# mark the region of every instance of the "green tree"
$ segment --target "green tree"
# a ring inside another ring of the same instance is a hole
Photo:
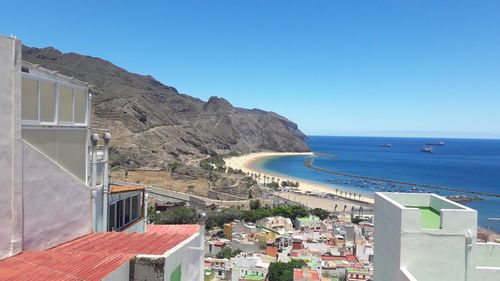
[[[279,188],[279,184],[277,182],[273,181],[269,183],[268,182],[267,187],[270,188],[275,189]]]
[[[196,223],[197,217],[196,212],[194,209],[187,207],[178,207],[170,209],[163,212],[161,212],[157,223],[160,224],[192,224]]]
[[[267,280],[272,281],[293,281],[293,270],[296,268],[301,268],[307,264],[302,260],[293,260],[287,263],[279,262],[274,262],[270,264],[267,275]]]
[[[330,212],[320,208],[315,208],[309,212],[314,215],[319,217],[322,221],[323,220],[329,217],[330,213]]]
[[[255,200],[251,200],[250,203],[250,209],[252,210],[256,210],[260,208],[261,206],[261,204],[259,199]]]
[[[148,211],[147,212],[148,220],[150,223],[159,224],[160,222],[160,214],[157,213],[155,209],[155,206],[152,205],[148,207]]]
[[[223,258],[230,259],[234,257],[240,253],[242,251],[239,249],[237,249],[233,251],[231,247],[227,246],[224,246],[219,253],[217,253],[216,257],[219,258]]]

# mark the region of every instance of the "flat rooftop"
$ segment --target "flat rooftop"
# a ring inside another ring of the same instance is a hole
[[[428,207],[415,207],[420,209],[421,213],[421,227],[424,229],[440,229],[440,213],[432,208]]]

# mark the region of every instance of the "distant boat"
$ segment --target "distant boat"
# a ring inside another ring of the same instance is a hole
[[[443,146],[446,144],[442,141],[434,143],[427,143],[428,146]]]
[[[429,145],[425,146],[422,148],[421,147],[421,152],[432,153],[433,151],[432,146],[427,146]]]
[[[392,144],[379,144],[379,147],[384,147],[388,148],[392,147]]]

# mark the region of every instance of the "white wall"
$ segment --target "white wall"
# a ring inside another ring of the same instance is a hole
[[[24,237],[23,246],[24,250],[33,249],[44,249],[75,239],[91,232],[91,197],[90,190],[85,184],[27,143],[23,142],[23,187]]]
[[[374,281],[389,281],[412,280],[405,276],[405,271],[409,272],[417,280],[429,280],[458,281],[465,280],[467,270],[472,277],[475,270],[475,239],[472,239],[472,247],[466,247],[466,235],[469,230],[472,237],[476,237],[477,229],[477,212],[471,209],[433,195],[399,194],[385,194],[375,193],[375,239],[374,243],[375,253]],[[432,207],[440,211],[441,229],[421,229],[421,213],[419,209],[403,207],[405,206],[415,206]],[[480,279],[468,279],[471,281]]]
[[[0,127],[2,131],[0,135],[0,232],[0,259],[19,253],[22,249],[22,196],[21,173],[22,160],[21,151],[20,125],[21,119],[21,45],[20,41],[10,38],[0,36]]]
[[[179,264],[181,264],[181,280],[190,281],[196,281],[203,280],[204,273],[204,263],[203,250],[199,251],[194,249],[199,248],[203,249],[204,243],[204,237],[198,233],[185,240],[174,248],[167,252],[165,263],[165,281],[169,281],[171,273],[176,269]]]
[[[375,193],[374,197],[375,203],[375,210],[374,223],[375,227],[374,256],[374,280],[378,281],[405,280],[401,278],[402,273],[400,272],[401,236],[401,222],[402,210],[397,206],[392,204],[388,204],[382,195]]]

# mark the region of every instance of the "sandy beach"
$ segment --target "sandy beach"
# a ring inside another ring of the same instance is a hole
[[[256,173],[270,177],[278,178],[282,181],[287,180],[299,182],[299,190],[304,191],[335,194],[337,188],[345,192],[353,192],[340,186],[335,186],[302,179],[270,172],[252,167],[253,162],[260,161],[264,158],[268,158],[284,156],[290,156],[313,155],[312,152],[297,153],[293,152],[259,152],[257,153],[252,153],[226,159],[226,165],[234,169],[240,169],[245,172]],[[364,196],[360,198],[356,195],[356,199],[364,202],[374,204],[374,199],[370,197]],[[263,178],[261,178],[261,183],[263,183]],[[344,196],[344,198],[349,198]]]

